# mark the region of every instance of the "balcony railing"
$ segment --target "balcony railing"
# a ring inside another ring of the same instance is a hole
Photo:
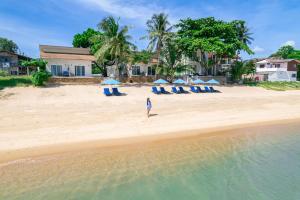
[[[256,68],[256,72],[270,72],[283,71],[287,71],[287,68],[271,68],[269,67],[259,68],[260,67]]]

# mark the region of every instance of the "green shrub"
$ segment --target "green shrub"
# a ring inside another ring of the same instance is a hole
[[[7,71],[0,70],[0,77],[4,77],[9,75]]]
[[[8,76],[4,77],[0,77],[0,90],[7,87],[24,87],[32,85],[32,81],[30,76]]]
[[[48,81],[49,77],[51,77],[51,74],[46,71],[37,71],[39,72],[34,72],[32,75],[32,81],[35,86],[43,86],[46,81]]]

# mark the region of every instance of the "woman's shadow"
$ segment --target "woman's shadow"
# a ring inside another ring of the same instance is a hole
[[[158,115],[159,114],[149,114],[149,118],[152,117],[154,117]]]

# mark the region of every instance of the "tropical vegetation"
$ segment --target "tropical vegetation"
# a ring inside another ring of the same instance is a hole
[[[8,87],[22,87],[29,86],[33,84],[32,81],[32,77],[30,76],[0,76],[0,90],[5,88]]]
[[[177,24],[171,25],[166,14],[160,13],[152,16],[146,23],[147,30],[147,35],[141,38],[149,40],[147,50],[137,51],[135,46],[131,41],[131,36],[128,34],[129,26],[121,26],[118,19],[110,16],[103,19],[98,25],[98,31],[90,28],[83,32],[74,36],[73,47],[81,47],[90,48],[97,60],[93,67],[93,72],[101,72],[106,76],[108,66],[116,66],[120,71],[129,69],[126,66],[141,62],[148,64],[150,60],[155,61],[156,74],[163,76],[171,80],[176,77],[188,74],[194,73],[194,69],[190,66],[184,65],[185,61],[189,60],[198,62],[205,70],[205,74],[213,74],[222,73],[212,69],[221,63],[223,59],[236,59],[238,62],[240,52],[244,51],[249,54],[253,53],[249,47],[253,39],[245,21],[237,20],[226,22],[212,17],[197,19],[183,19]],[[237,67],[235,71],[240,71]]]
[[[11,40],[9,40],[5,38],[0,37],[0,51],[7,51],[13,53],[17,53],[19,49],[19,48],[16,43]]]
[[[248,45],[252,39],[249,35],[250,35],[249,30],[245,26],[245,21],[238,21],[226,22],[221,20],[217,20],[212,17],[208,18],[203,18],[194,20],[189,18],[180,21],[176,26],[178,29],[178,37],[177,41],[180,48],[189,58],[197,62],[204,67],[206,74],[213,73],[211,69],[215,66],[220,63],[223,58],[238,58],[238,54],[242,51],[252,54],[253,53]]]
[[[156,52],[158,65],[160,64],[161,52],[162,49],[164,45],[164,40],[168,37],[170,32],[172,28],[172,26],[170,26],[170,22],[168,20],[168,15],[164,14],[165,13],[162,13],[158,14],[154,14],[151,19],[147,21],[146,26],[147,24],[147,31],[148,35],[141,38],[144,39],[148,39],[149,41],[148,48],[146,48],[150,51],[152,51]]]
[[[185,75],[187,75],[194,72],[194,68],[193,67],[188,65],[182,64],[182,57],[183,55],[179,48],[176,41],[176,36],[174,32],[173,34],[169,34],[163,38],[161,51],[160,58],[161,62],[156,66],[156,74],[166,77],[168,80],[172,82],[175,77],[179,77]]]
[[[276,51],[278,52],[276,52],[269,57],[277,57],[285,59],[291,58],[289,59],[300,59],[300,50],[295,50],[293,46],[287,45],[281,47]]]
[[[35,59],[28,61],[24,61],[20,64],[23,66],[29,68],[27,67],[32,67],[36,70],[32,73],[32,81],[33,85],[38,86],[43,86],[48,80],[51,76],[51,75],[46,69],[47,62],[41,59]]]

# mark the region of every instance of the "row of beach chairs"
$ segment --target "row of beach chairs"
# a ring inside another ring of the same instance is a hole
[[[204,89],[203,89],[199,86],[190,86],[190,91],[194,93],[212,93],[219,92],[216,90],[211,86],[204,86]],[[170,92],[166,91],[164,87],[160,87],[159,89],[156,87],[152,87],[152,92],[155,94],[170,94]],[[176,94],[184,94],[189,93],[188,91],[184,90],[185,89],[181,86],[177,87],[172,87],[172,92]]]
[[[124,95],[118,91],[118,88],[112,88],[112,93],[109,88],[104,88],[103,93],[105,94],[103,95],[110,96],[114,96],[112,95],[117,96],[119,96]]]

